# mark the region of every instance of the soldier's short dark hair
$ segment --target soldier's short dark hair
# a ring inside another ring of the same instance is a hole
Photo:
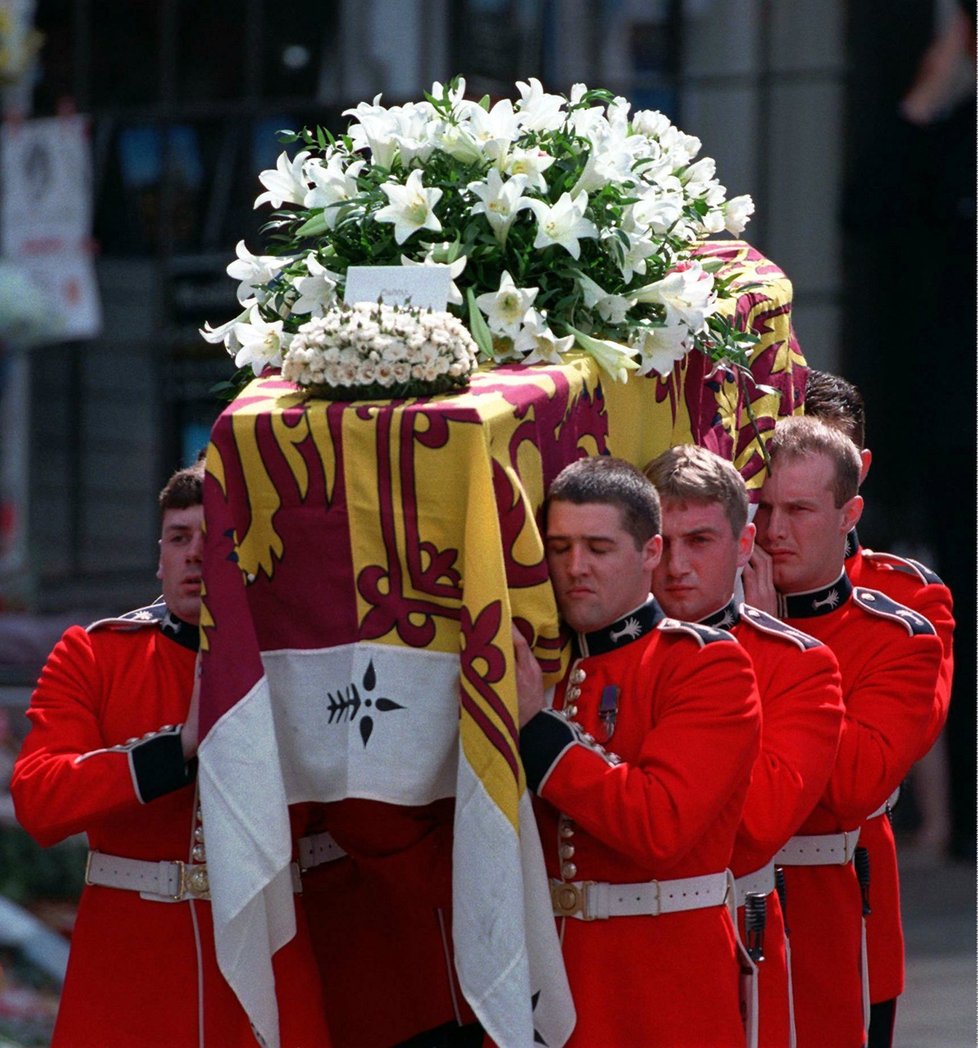
[[[633,538],[638,549],[661,531],[661,515],[659,499],[654,486],[635,466],[624,460],[607,456],[578,459],[565,467],[551,484],[543,508],[544,531],[546,526],[549,507],[553,502],[562,501],[580,505],[596,503],[616,506],[620,510],[623,527]]]
[[[817,418],[826,424],[841,431],[853,441],[860,450],[865,447],[865,404],[862,394],[856,386],[839,376],[816,369],[809,369],[806,381],[804,412],[806,416]]]
[[[692,444],[684,444],[669,448],[646,466],[645,473],[657,489],[660,501],[717,503],[721,506],[730,524],[734,537],[739,537],[747,522],[748,512],[748,497],[745,483],[733,464],[708,449]]]
[[[835,506],[841,507],[858,493],[861,464],[859,450],[853,441],[842,432],[817,419],[801,416],[792,416],[778,422],[767,448],[773,466],[779,458],[796,458],[811,454],[824,454],[834,463],[835,481],[833,487]]]
[[[158,502],[161,513],[169,509],[183,509],[203,503],[203,485],[205,470],[205,464],[201,459],[191,465],[173,473],[159,494]]]

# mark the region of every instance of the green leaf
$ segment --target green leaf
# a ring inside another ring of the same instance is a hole
[[[295,230],[296,237],[310,237],[322,235],[328,228],[325,215],[323,211],[316,212],[305,222]]]
[[[575,336],[578,343],[596,362],[603,371],[614,381],[627,382],[628,371],[637,369],[639,365],[631,356],[631,351],[628,347],[610,340],[591,337],[568,323],[565,328]]]
[[[489,359],[494,359],[494,350],[491,332],[483,317],[476,301],[476,297],[473,289],[469,287],[466,291],[466,297],[468,309],[468,324],[474,340],[485,357]]]

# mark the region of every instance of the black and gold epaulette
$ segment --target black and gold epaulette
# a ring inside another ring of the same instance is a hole
[[[875,566],[886,567],[899,572],[913,576],[925,584],[936,584],[943,585],[943,581],[937,573],[922,563],[913,559],[900,557],[892,553],[863,549],[862,553],[863,557]]]
[[[657,628],[666,632],[682,632],[694,637],[702,647],[709,643],[720,641],[736,641],[732,634],[725,630],[692,622],[682,621],[666,617],[660,621]]]
[[[96,621],[85,627],[88,632],[104,629],[127,631],[132,631],[149,626],[159,626],[167,614],[168,609],[164,601],[160,600],[150,605],[135,609],[117,616],[107,617]]]
[[[852,598],[861,607],[873,614],[901,623],[910,635],[936,635],[936,631],[930,621],[915,611],[893,600],[881,592],[863,587],[855,587]]]
[[[741,621],[748,623],[759,631],[769,635],[779,637],[796,645],[800,650],[808,650],[822,646],[822,642],[798,629],[763,611],[745,603],[741,605]]]

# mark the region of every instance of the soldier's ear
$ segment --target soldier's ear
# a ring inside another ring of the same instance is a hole
[[[747,523],[741,532],[737,542],[737,559],[736,563],[738,568],[743,568],[748,562],[753,552],[756,533],[756,526],[752,523]]]
[[[660,533],[651,537],[645,544],[643,548],[643,557],[645,569],[651,571],[658,565],[662,555],[663,541]]]
[[[861,463],[858,483],[860,487],[864,483],[869,471],[872,461],[872,454],[871,450],[867,448],[863,448],[860,452]]]
[[[856,526],[861,517],[864,503],[861,496],[856,495],[845,503],[841,508],[843,519],[843,529],[846,534]]]

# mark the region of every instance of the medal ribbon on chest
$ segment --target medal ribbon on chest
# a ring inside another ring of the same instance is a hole
[[[604,727],[604,737],[602,741],[606,743],[610,740],[615,730],[619,705],[620,687],[615,684],[610,684],[603,687],[598,710],[598,717]]]

